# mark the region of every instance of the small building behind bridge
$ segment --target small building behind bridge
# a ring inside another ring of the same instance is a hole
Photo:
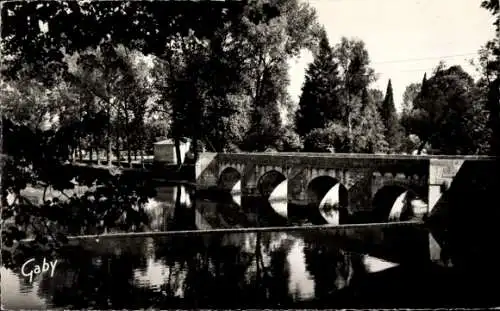
[[[175,144],[174,140],[170,139],[165,139],[154,143],[154,161],[159,163],[166,164],[177,164],[177,156],[175,148]],[[186,142],[180,141],[180,148],[181,162],[184,163],[186,156],[190,149],[190,140],[184,141]]]

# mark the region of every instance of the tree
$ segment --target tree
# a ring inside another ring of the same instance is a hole
[[[408,121],[410,132],[417,135],[421,140],[419,151],[429,142],[433,149],[445,154],[472,154],[481,152],[483,143],[477,137],[486,137],[484,130],[484,105],[480,100],[476,100],[478,95],[473,79],[459,66],[452,66],[445,69],[441,64],[431,78],[426,81],[422,90],[416,99]]]
[[[384,126],[382,122],[376,105],[373,99],[367,90],[365,90],[362,97],[352,97],[350,104],[352,116],[351,124],[352,129],[350,134],[346,123],[332,122],[328,123],[326,127],[322,129],[314,129],[306,136],[304,144],[307,150],[319,152],[343,152],[372,153],[387,152],[388,146],[384,136]]]
[[[414,107],[415,100],[422,90],[422,83],[412,83],[407,86],[403,95],[402,111],[400,119],[401,126],[404,133],[401,142],[401,151],[407,153],[411,153],[419,147],[420,141],[417,136],[411,133],[411,114]]]
[[[251,150],[263,151],[270,148],[276,149],[277,143],[281,136],[282,124],[279,102],[284,99],[286,95],[284,86],[287,84],[281,80],[287,76],[287,65],[282,61],[280,64],[273,67],[268,68],[259,84],[260,92],[259,99],[254,101],[254,105],[251,112],[251,123],[249,131],[243,145],[244,149]]]
[[[500,40],[497,38],[488,42],[483,50],[482,57],[483,68],[485,69],[485,75],[489,83],[488,99],[487,104],[489,112],[489,126],[492,131],[491,140],[491,153],[495,155],[500,155],[500,74]],[[500,32],[500,5],[498,0],[483,0],[481,6],[491,12],[495,18],[494,23],[497,34]]]
[[[384,123],[386,139],[389,144],[390,148],[394,151],[398,150],[400,142],[401,136],[401,129],[395,107],[394,102],[392,84],[390,78],[389,80],[386,93],[382,106],[381,113],[381,117]]]
[[[329,91],[333,91],[336,104],[331,106],[331,118],[324,128],[317,128],[309,132],[304,138],[304,146],[306,150],[345,152],[385,152],[387,148],[383,133],[383,124],[380,120],[379,107],[378,102],[382,96],[374,90],[370,90],[368,85],[375,80],[374,72],[369,66],[369,57],[362,41],[342,38],[341,42],[337,44],[333,52],[334,56],[334,64],[338,64],[339,77],[334,79],[330,76],[333,85],[325,89]],[[372,93],[376,98],[378,94],[378,99],[373,98]]]
[[[420,83],[412,83],[406,87],[404,92],[403,95],[402,112],[402,116],[408,115],[412,109],[414,105],[414,102],[416,98],[420,92],[422,88],[422,84]]]
[[[18,124],[24,124],[33,130],[40,129],[47,129],[57,127],[59,114],[66,110],[72,111],[74,102],[72,100],[76,101],[78,96],[76,90],[63,80],[60,80],[50,88],[45,87],[41,82],[33,78],[23,77],[20,79],[1,82],[3,92],[0,98],[2,116],[8,118]]]
[[[112,39],[115,44],[122,44],[131,48],[137,48],[146,54],[162,55],[171,35],[178,33],[186,35],[191,27],[201,37],[211,35],[213,31],[228,21],[237,20],[242,7],[242,3],[198,3],[188,2],[180,3],[158,2],[74,2],[70,1],[52,2],[34,2],[29,3],[11,2],[2,7],[3,17],[2,38],[6,39],[3,46],[5,55],[10,56],[3,61],[6,66],[3,73],[9,77],[15,76],[21,68],[29,64],[31,74],[49,78],[59,69],[64,70],[64,65],[59,62],[65,55],[98,45],[102,40]],[[48,24],[43,32],[39,26],[39,22]]]
[[[500,30],[500,2],[497,0],[483,0],[481,3],[481,7],[482,7],[490,11],[496,18],[494,22],[495,28],[496,26],[496,31],[499,32]]]
[[[347,128],[343,125],[336,122],[329,122],[325,128],[318,128],[314,129],[308,133],[304,139],[304,149],[313,152],[346,152],[349,145]]]
[[[171,121],[170,134],[174,138],[178,165],[182,165],[182,159],[180,151],[180,142],[183,138],[188,137],[193,139],[193,147],[197,152],[198,138],[198,133],[203,129],[201,117],[205,107],[204,100],[206,87],[204,89],[203,70],[207,63],[207,50],[204,42],[199,40],[195,37],[193,31],[186,36],[172,38],[171,42],[170,51],[166,59],[166,86],[164,86],[162,94],[164,100],[171,106],[167,108],[171,113]]]
[[[288,70],[287,57],[298,55],[303,48],[312,48],[316,40],[318,29],[315,12],[309,5],[296,0],[288,1],[273,1],[269,3],[260,0],[250,2],[250,5],[246,6],[242,18],[241,30],[235,36],[235,40],[240,47],[243,56],[242,69],[245,73],[245,86],[246,94],[251,98],[250,117],[251,123],[247,137],[240,145],[247,150],[262,150],[275,147],[282,128],[279,115],[279,106],[287,100]]]
[[[316,128],[323,129],[329,121],[341,120],[342,116],[339,100],[339,92],[340,82],[337,66],[333,58],[333,52],[328,40],[326,30],[322,30],[319,46],[319,50],[313,61],[309,66],[306,73],[305,81],[303,86],[296,118],[297,130],[300,136],[305,136],[312,130]]]
[[[384,96],[383,92],[377,89],[369,89],[369,93],[371,97],[375,103],[380,114],[381,114],[382,109],[382,105],[384,101]]]
[[[421,84],[423,89],[427,87],[427,75],[425,72],[422,80],[422,83]]]
[[[374,71],[369,66],[370,61],[369,56],[363,41],[354,39],[350,40],[343,36],[340,43],[336,45],[334,52],[339,64],[340,73],[342,82],[342,86],[340,92],[343,104],[343,119],[347,127],[348,137],[348,152],[352,151],[353,141],[353,127],[352,120],[355,109],[356,97],[361,98],[364,92],[375,79]]]
[[[82,146],[82,140],[89,139],[88,135],[82,132],[82,128],[85,127],[94,133],[98,131],[99,125],[97,124],[91,109],[90,113],[84,113],[82,108],[88,105],[91,100],[88,96],[82,96],[81,90],[69,81],[61,78],[63,77],[57,77],[50,86],[46,86],[39,79],[21,76],[18,79],[2,81],[2,95],[0,98],[2,116],[19,126],[25,126],[33,131],[44,131],[51,130],[56,131],[60,130],[64,132],[68,139],[66,143],[71,152],[72,157],[78,148]]]
[[[353,127],[354,139],[353,152],[370,153],[387,152],[388,148],[384,133],[384,125],[376,104],[368,91],[365,88],[358,106],[357,104],[357,111],[355,110],[353,121]]]
[[[80,89],[81,96],[88,98],[89,104],[83,109],[93,112],[102,118],[93,120],[92,125],[101,127],[94,128],[93,133],[100,137],[98,141],[91,137],[90,159],[94,148],[98,152],[103,146],[106,150],[106,156],[109,165],[111,161],[112,141],[113,136],[117,160],[121,158],[120,153],[122,142],[126,151],[129,165],[131,164],[131,153],[134,146],[139,142],[144,135],[143,123],[147,108],[146,103],[152,95],[152,89],[149,82],[149,69],[146,65],[142,54],[136,50],[130,50],[122,45],[115,46],[107,43],[101,45],[96,49],[89,49],[69,56],[66,60],[69,68],[67,73],[69,80]],[[107,134],[106,142],[107,146],[105,146],[103,132]],[[101,123],[95,123],[98,119]],[[141,144],[140,149],[144,149]]]

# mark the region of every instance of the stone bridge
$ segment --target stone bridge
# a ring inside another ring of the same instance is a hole
[[[433,210],[452,183],[458,172],[466,165],[472,173],[475,167],[486,169],[494,162],[495,158],[480,156],[433,156],[354,154],[302,153],[201,153],[195,169],[197,189],[219,188],[247,197],[252,196],[261,196],[269,198],[276,188],[280,187],[282,199],[295,206],[319,205],[324,202],[329,191],[336,185],[341,206],[345,207],[350,215],[355,214],[372,213],[373,221],[387,221],[396,200],[405,192],[405,197],[421,202],[421,214],[428,214]]]

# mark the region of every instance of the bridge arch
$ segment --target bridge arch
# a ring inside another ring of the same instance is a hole
[[[217,188],[233,192],[241,192],[241,184],[242,174],[235,168],[230,166],[226,166],[221,172],[219,176]]]
[[[288,181],[285,175],[281,172],[277,170],[273,169],[263,174],[259,179],[257,183],[257,188],[263,198],[265,198],[274,212],[284,218],[288,218]]]
[[[275,188],[288,178],[281,172],[273,169],[264,173],[258,180],[257,183],[257,188],[260,194],[264,197],[268,198]]]
[[[348,206],[349,202],[347,189],[339,180],[330,176],[323,176],[319,176],[310,181],[307,187],[307,203],[314,208],[318,208],[321,216],[326,223],[336,224],[345,223],[348,212]]]
[[[372,203],[374,219],[375,222],[400,221],[410,220],[415,215],[414,211],[415,207],[414,204],[421,204],[422,200],[416,191],[405,185],[399,184],[390,184],[384,186],[378,190],[373,199]]]
[[[315,178],[310,181],[307,186],[307,202],[310,204],[319,204],[324,197],[331,188],[338,184],[342,185],[342,189],[344,189],[347,191],[343,185],[341,184],[339,180],[335,178],[330,176],[323,175]]]

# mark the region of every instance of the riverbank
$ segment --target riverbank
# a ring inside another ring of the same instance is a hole
[[[97,162],[85,161],[81,163],[67,163],[68,166],[77,168],[79,170],[89,169],[90,170],[107,171],[113,174],[136,174],[145,175],[145,177],[164,182],[177,183],[195,183],[195,170],[194,165],[190,164],[183,165],[180,168],[176,165],[171,165],[155,162],[151,162],[143,165],[139,163],[133,164],[132,168],[125,165],[117,166],[116,162],[111,166],[104,164],[97,164]]]

